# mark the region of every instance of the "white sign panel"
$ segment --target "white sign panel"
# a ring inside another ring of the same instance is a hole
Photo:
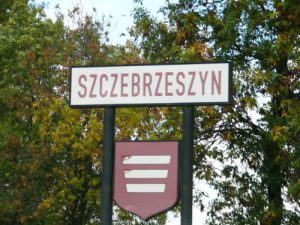
[[[194,105],[201,104],[227,104],[231,102],[232,64],[226,62],[224,63],[183,64],[146,65],[97,67],[71,67],[71,82],[70,105],[74,107],[99,107],[111,105],[117,106],[134,105],[169,105],[190,104]]]

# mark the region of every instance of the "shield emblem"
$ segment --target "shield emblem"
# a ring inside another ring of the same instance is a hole
[[[114,195],[114,200],[116,204],[125,210],[133,213],[146,220],[157,214],[167,210],[176,204],[178,197],[178,157],[179,145],[177,141],[168,141],[166,142],[116,142],[115,155],[115,160]]]

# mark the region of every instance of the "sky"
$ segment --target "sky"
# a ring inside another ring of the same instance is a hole
[[[133,24],[132,11],[136,5],[133,0],[62,0],[35,0],[36,3],[46,3],[45,11],[48,17],[55,21],[56,15],[55,5],[60,5],[60,10],[63,14],[67,15],[70,10],[77,6],[83,11],[83,15],[87,14],[89,15],[93,15],[101,21],[103,16],[108,19],[111,15],[111,26],[108,30],[110,34],[110,42],[113,44],[124,44],[129,35],[121,36],[122,33],[127,34],[128,28]],[[193,225],[204,225],[207,211],[201,213],[199,207],[193,204]],[[158,16],[158,11],[161,6],[162,1],[158,0],[144,0],[143,5],[145,7],[155,16]],[[197,187],[210,193],[210,196],[204,199],[203,199],[205,204],[208,204],[209,199],[211,199],[215,194],[210,189],[208,185],[201,181],[194,181]],[[180,213],[176,217],[172,212],[168,212],[168,221],[167,225],[180,225]],[[66,18],[66,25],[72,26],[71,22]],[[97,13],[93,12],[93,8],[95,8]]]
[[[63,14],[67,15],[68,11],[72,9],[77,6],[82,10],[84,14],[93,15],[102,21],[102,16],[105,16],[105,21],[111,21],[111,26],[108,30],[110,35],[110,40],[112,44],[125,44],[127,36],[121,36],[120,33],[128,34],[128,29],[133,23],[132,12],[137,3],[134,3],[134,0],[62,0],[35,0],[35,2],[39,3],[46,2],[46,8],[45,10],[48,16],[54,20],[56,19],[55,12],[55,6],[59,4],[60,9]],[[157,15],[157,13],[161,5],[159,4],[163,1],[157,0],[144,0],[143,5],[151,12]],[[70,20],[66,20],[67,25],[68,24],[71,26]],[[92,11],[94,7],[96,9],[96,13]],[[108,18],[111,16],[111,19]]]

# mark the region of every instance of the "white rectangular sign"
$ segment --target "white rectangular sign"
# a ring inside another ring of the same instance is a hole
[[[100,107],[112,105],[114,106],[137,105],[145,106],[146,105],[173,105],[188,104],[195,105],[200,104],[204,105],[215,104],[229,104],[232,100],[232,64],[228,62],[220,63],[184,64],[142,65],[138,65],[91,67],[71,67],[71,82],[70,105],[74,107]]]

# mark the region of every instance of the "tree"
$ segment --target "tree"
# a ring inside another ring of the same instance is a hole
[[[160,21],[151,16],[142,6],[135,11],[135,25],[132,30],[132,34],[141,48],[144,60],[148,62],[190,62],[206,60],[232,60],[234,64],[234,105],[227,107],[202,107],[197,109],[198,116],[197,120],[198,128],[196,135],[195,173],[198,178],[207,180],[215,187],[220,196],[211,203],[210,224],[297,224],[299,220],[299,166],[299,122],[298,118],[299,108],[299,32],[300,7],[293,1],[208,1],[180,0],[174,3],[166,2],[166,6],[161,10],[165,15],[164,19]],[[223,166],[219,172],[213,165],[216,163]],[[288,203],[295,207],[286,207]]]
[[[91,16],[79,17],[81,13],[80,8],[76,8],[68,14],[70,18],[74,23],[75,28],[71,29],[64,24],[64,15],[59,13],[56,22],[51,21],[44,13],[42,8],[21,0],[10,2],[9,11],[6,4],[1,5],[1,9],[9,14],[4,23],[1,20],[0,41],[0,157],[0,224],[70,224],[75,225],[100,224],[101,185],[102,163],[103,109],[70,109],[69,104],[69,67],[73,65],[99,65],[114,63],[139,63],[140,59],[137,48],[129,42],[124,46],[114,46],[107,43],[107,33],[105,29],[105,24],[94,20]],[[134,110],[122,110],[118,113],[119,127],[118,139],[131,139],[134,128],[128,128],[128,123],[135,127],[144,127],[147,122],[142,123],[131,116]],[[116,210],[116,223],[144,224],[142,221],[123,212]],[[136,116],[143,120],[143,116],[150,119],[147,108],[135,111]],[[150,220],[149,224],[162,224],[166,220],[165,216]],[[122,120],[130,115],[125,124]]]
[[[0,53],[1,57],[0,94],[0,105],[1,129],[0,133],[1,163],[1,202],[0,219],[2,224],[24,224],[33,211],[39,201],[39,195],[43,190],[43,183],[44,174],[38,169],[41,164],[37,155],[33,157],[32,154],[38,150],[35,143],[37,138],[36,127],[33,123],[33,115],[32,106],[37,97],[46,97],[39,94],[43,91],[51,89],[51,76],[52,67],[45,70],[40,69],[47,67],[47,60],[42,65],[38,63],[40,59],[45,59],[49,56],[46,47],[54,43],[48,38],[54,34],[54,25],[48,21],[42,22],[39,16],[42,16],[40,10],[36,8],[30,8],[26,1],[14,1],[9,12],[10,15],[7,23],[1,24],[0,34],[1,42]],[[39,76],[38,69],[42,72],[44,76]],[[41,178],[38,184],[35,180]],[[56,28],[60,28],[58,23]]]
[[[92,22],[92,18],[86,17],[77,30],[71,30],[64,25],[62,15],[54,23],[45,16],[43,9],[32,5],[28,5],[26,1],[14,1],[7,24],[1,25],[0,36],[1,73],[0,78],[0,138],[1,158],[0,162],[1,174],[0,220],[1,224],[99,224],[101,171],[101,110],[78,111],[70,109],[68,105],[68,94],[69,86],[68,82],[69,66],[76,64],[103,63],[106,58],[100,43],[102,25]]]
[[[262,194],[265,199],[265,205],[262,216],[258,217],[261,224],[272,224],[297,223],[293,216],[289,216],[298,212],[286,210],[284,205],[289,199],[284,192],[284,188],[289,188],[299,179],[298,166],[294,164],[298,161],[297,157],[299,150],[299,134],[288,121],[287,117],[293,118],[298,116],[291,111],[297,110],[299,103],[299,40],[296,39],[299,35],[299,7],[295,5],[293,1],[245,1],[226,3],[221,14],[208,12],[207,20],[213,29],[212,36],[215,41],[215,50],[220,58],[230,58],[236,63],[236,67],[242,74],[244,78],[240,87],[244,89],[243,96],[240,101],[241,107],[246,104],[246,109],[256,110],[260,116],[260,120],[256,123],[244,117],[238,121],[251,126],[251,133],[256,135],[259,140],[256,147],[261,159],[254,169],[261,179],[260,183],[263,190]],[[228,41],[224,41],[224,37],[230,34],[226,32],[230,32],[231,36]],[[253,147],[244,149],[249,153],[254,151]],[[231,143],[240,148],[238,140]],[[260,99],[267,101],[264,105],[260,104]],[[252,156],[246,154],[244,160]],[[247,164],[252,167],[252,162]],[[224,23],[221,21],[229,21]]]

